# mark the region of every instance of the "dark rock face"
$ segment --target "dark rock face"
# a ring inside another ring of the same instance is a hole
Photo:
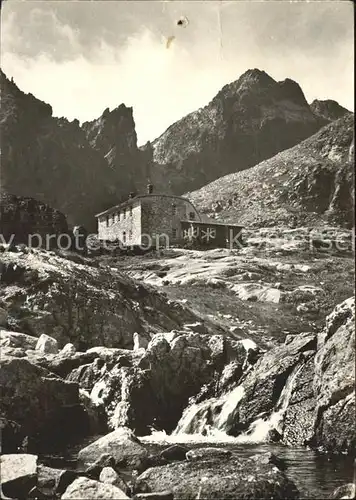
[[[127,199],[128,193],[139,191],[146,187],[147,180],[150,174],[142,153],[137,147],[137,138],[136,134],[132,108],[122,104],[113,110],[106,109],[98,119],[83,123],[82,128],[91,147],[96,151],[104,158],[111,173],[114,181],[111,187],[111,195],[120,198]]]
[[[146,482],[152,491],[172,490],[175,498],[194,499],[198,498],[221,499],[234,499],[238,498],[251,499],[257,498],[262,499],[273,498],[277,499],[288,498],[299,498],[299,493],[294,483],[288,479],[277,467],[261,457],[241,460],[234,456],[225,458],[197,461],[192,464],[188,462],[177,463],[148,469],[137,480]]]
[[[30,94],[25,94],[1,72],[1,111],[0,120],[2,136],[2,164],[1,177],[2,189],[6,192],[25,197],[31,196],[59,210],[67,216],[70,224],[84,224],[91,230],[95,229],[94,214],[117,201],[117,194],[111,190],[120,185],[120,181],[109,168],[104,157],[89,144],[84,131],[80,128],[78,120],[70,122],[63,118],[53,118],[51,106],[40,101]],[[131,157],[125,156],[126,168]]]
[[[54,469],[40,464],[37,468],[37,488],[40,494],[44,495],[44,498],[56,498],[56,496],[61,495],[71,483],[75,480],[77,476],[76,472],[63,469]]]
[[[278,152],[291,147],[313,134],[328,121],[313,114],[298,83],[288,79],[282,82],[277,82],[264,72],[254,69],[246,72],[236,81],[223,87],[208,105],[188,115],[172,125],[157,139],[152,144],[154,161],[165,173],[166,183],[168,178],[174,193],[179,193],[200,187],[221,176],[248,168],[274,155]]]
[[[109,454],[112,458],[114,466],[131,466],[135,468],[139,466],[141,461],[145,459],[148,455],[146,448],[142,445],[132,432],[128,428],[120,427],[114,431],[100,438],[81,450],[78,455],[78,461],[86,466],[90,466],[97,462],[103,454]]]
[[[49,239],[49,247],[55,247],[57,243],[57,238],[59,234],[68,234],[68,228],[65,216],[57,210],[52,208],[44,203],[28,197],[21,197],[0,192],[0,231],[5,242],[10,242],[10,237],[13,244],[23,243],[26,244],[32,243],[37,246],[44,246],[46,243],[46,236],[52,235],[56,237]],[[29,241],[29,235],[33,236]],[[38,234],[40,238],[34,236]]]
[[[338,120],[324,127],[316,134],[290,149],[286,150],[250,169],[223,177],[188,195],[190,199],[200,211],[214,217],[241,223],[253,227],[292,226],[301,225],[312,226],[323,224],[332,224],[351,228],[354,220],[353,208],[354,204],[353,140],[354,120],[353,114],[349,113]]]
[[[324,119],[333,121],[338,119],[351,112],[343,107],[333,100],[319,100],[315,99],[310,105],[310,107],[314,114]]]
[[[50,440],[66,441],[82,431],[85,435],[85,425],[86,417],[84,411],[79,402],[78,384],[65,381],[32,363],[26,358],[12,357],[3,351],[1,359],[1,374],[0,383],[2,396],[1,400],[0,413],[8,420],[16,422],[21,427],[21,436],[29,438],[28,447],[34,451],[50,444]]]
[[[355,394],[354,390],[355,382],[354,372],[355,362],[355,300],[351,298],[338,306],[328,318],[326,328],[318,340],[318,349],[315,359],[315,371],[313,386],[317,399],[317,419],[315,431],[315,442],[330,451],[338,450],[349,451],[354,449],[356,440],[354,424],[355,406]]]

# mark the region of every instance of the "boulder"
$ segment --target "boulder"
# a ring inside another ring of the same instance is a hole
[[[141,461],[147,457],[148,453],[146,449],[135,436],[130,429],[124,428],[119,428],[114,431],[100,438],[81,450],[78,455],[78,461],[86,466],[93,464],[104,452],[112,456],[116,465],[125,466],[130,466],[134,468],[139,467]]]
[[[37,489],[44,495],[51,498],[56,497],[56,495],[62,494],[66,489],[79,475],[74,471],[67,470],[63,469],[56,469],[42,465],[37,466]]]
[[[36,346],[36,350],[37,350],[45,354],[57,354],[59,350],[57,341],[53,338],[45,334],[42,334],[39,338],[37,343]]]
[[[71,484],[68,487],[60,499],[64,500],[79,499],[84,500],[90,499],[121,500],[130,498],[120,489],[110,484],[104,483],[83,477],[79,477]]]
[[[92,479],[99,480],[99,477],[104,467],[111,467],[111,468],[115,467],[115,461],[113,457],[109,454],[107,453],[102,453],[96,461],[85,468],[85,475],[90,478]]]
[[[189,450],[189,449],[183,446],[175,444],[163,450],[160,454],[163,458],[169,461],[174,461],[179,460],[177,461],[185,460],[186,456],[186,454]]]
[[[23,333],[15,332],[4,330],[0,330],[0,343],[1,347],[7,347],[22,348],[26,350],[29,349],[35,349],[38,341],[38,338]]]
[[[194,499],[198,498],[221,499],[251,498],[268,499],[282,499],[286,498],[293,499],[299,498],[299,492],[294,483],[285,476],[275,465],[252,459],[239,459],[235,457],[214,459],[207,461],[198,461],[193,464],[188,461],[175,463],[149,469],[139,476],[138,481],[145,481],[152,491],[162,491],[169,490],[173,492],[174,498]]]
[[[101,472],[99,478],[100,482],[111,484],[117,487],[127,494],[128,490],[126,483],[124,481],[115,470],[111,467],[104,467]]]
[[[1,391],[0,406],[0,413],[7,419],[15,422],[20,425],[23,434],[41,441],[45,444],[51,439],[61,442],[71,438],[75,435],[85,431],[86,417],[79,403],[79,390],[77,384],[63,380],[43,368],[31,363],[27,358],[19,358],[6,356],[2,353],[0,361],[0,387]],[[53,427],[57,430],[54,434]]]
[[[75,346],[71,343],[68,343],[60,350],[59,355],[66,357],[69,356],[69,357],[74,355],[76,354],[76,350]]]
[[[1,486],[3,494],[11,498],[27,498],[28,492],[36,485],[37,477],[37,456],[30,454],[9,454],[7,455],[2,455],[0,459],[1,467]]]
[[[198,448],[190,450],[186,454],[186,459],[190,461],[207,460],[225,459],[231,457],[232,454],[230,450],[228,450],[221,448],[207,447],[202,448]]]
[[[58,352],[58,355],[43,357],[42,361],[36,363],[39,364],[50,371],[64,378],[70,378],[73,382],[78,382],[75,377],[68,377],[75,369],[83,365],[92,363],[96,359],[96,355],[94,353],[78,352],[77,353],[63,356]]]
[[[237,295],[241,300],[248,301],[269,302],[278,304],[281,300],[282,293],[280,289],[256,283],[245,283],[243,284],[236,284],[232,286],[232,289]]]

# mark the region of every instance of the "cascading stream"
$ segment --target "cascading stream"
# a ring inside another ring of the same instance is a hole
[[[243,385],[238,386],[229,393],[219,398],[212,398],[198,404],[194,404],[185,410],[177,426],[171,437],[181,440],[194,440],[199,436],[204,436],[211,440],[233,439],[235,442],[244,443],[259,443],[266,442],[271,431],[274,429],[282,433],[281,425],[286,411],[288,407],[296,380],[302,368],[302,365],[297,365],[287,379],[283,389],[272,413],[266,418],[259,418],[252,423],[247,431],[239,436],[234,438],[226,434],[226,429],[229,428],[230,422],[239,403],[245,397],[245,391]]]

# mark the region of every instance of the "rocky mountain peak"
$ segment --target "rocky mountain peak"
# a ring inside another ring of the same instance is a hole
[[[325,119],[330,120],[336,120],[340,118],[349,112],[348,110],[335,101],[330,99],[326,100],[319,100],[315,99],[310,105],[310,107],[313,113]]]
[[[0,68],[1,109],[0,122],[2,126],[6,127],[6,124],[14,123],[20,120],[36,121],[48,118],[52,116],[52,107],[48,104],[37,99],[30,93],[25,93],[20,90],[12,78],[8,79],[4,72]]]
[[[267,87],[276,83],[274,79],[264,71],[256,68],[248,70],[239,77],[238,81],[239,85],[258,85],[262,87]]]
[[[290,78],[278,83],[265,72],[255,68],[247,71],[237,80],[223,87],[208,105],[176,122],[153,143],[153,160],[165,171],[164,182],[170,181],[174,192],[178,194],[200,187],[211,181],[229,173],[246,169],[272,156],[278,152],[293,146],[313,134],[329,121],[312,112],[299,85]]]
[[[149,179],[160,189],[178,194],[197,189],[227,174],[244,170],[300,142],[314,133],[345,109],[332,101],[316,101],[309,106],[299,85],[290,78],[278,83],[264,71],[254,68],[247,71],[237,80],[223,87],[208,105],[184,117],[170,126],[159,138],[139,150],[132,107],[122,104],[111,110],[107,107],[99,118],[81,124],[77,121],[53,117],[51,106],[22,91],[2,71],[0,75],[2,96],[0,119],[2,130],[2,185],[7,192],[22,196],[31,196],[60,210],[67,216],[69,223],[95,226],[94,214],[125,199],[130,191],[141,191]]]
[[[309,107],[304,94],[299,84],[293,80],[289,78],[277,83],[279,97],[283,99],[283,98],[301,106]]]
[[[137,150],[137,139],[132,107],[126,107],[125,104],[121,104],[111,111],[107,107],[99,118],[91,121],[84,122],[82,127],[92,147],[100,151],[105,155],[109,153],[112,148],[116,146],[131,150]]]

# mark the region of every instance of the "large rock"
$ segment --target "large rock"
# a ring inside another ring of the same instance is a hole
[[[45,334],[42,334],[39,338],[37,343],[36,346],[36,350],[37,350],[45,354],[57,354],[59,349],[58,350],[58,345],[57,341],[53,338]]]
[[[2,455],[0,459],[1,467],[1,487],[3,495],[13,498],[26,498],[29,492],[36,483],[37,479],[37,456],[29,454],[9,454],[7,455]]]
[[[129,466],[136,468],[140,466],[142,460],[148,456],[148,453],[146,449],[128,428],[119,428],[114,431],[100,438],[81,450],[78,455],[78,461],[86,466],[89,466],[93,464],[104,454],[108,454],[113,457],[116,465]]]
[[[317,404],[317,419],[315,435],[315,442],[331,451],[351,451],[356,443],[356,436],[354,424],[355,403],[355,302],[353,297],[340,304],[329,316],[325,329],[319,337],[318,351],[315,357],[315,372],[313,386]]]
[[[127,486],[123,480],[117,472],[111,467],[104,467],[101,472],[99,478],[101,482],[110,484],[119,488],[124,492],[127,493]]]
[[[172,445],[162,451],[160,454],[163,458],[169,461],[176,461],[176,460],[180,461],[185,459],[186,458],[186,454],[189,450],[189,449],[183,446],[179,445]]]
[[[17,348],[19,347],[25,349],[25,350],[30,349],[35,349],[38,341],[38,338],[23,333],[15,332],[4,330],[0,330],[0,343],[1,347],[13,347]]]
[[[61,498],[63,500],[79,499],[82,500],[96,499],[115,500],[124,500],[129,498],[124,492],[115,486],[90,479],[84,477],[80,477],[73,482],[65,491]]]
[[[76,354],[76,350],[75,346],[71,343],[67,343],[61,350],[59,354],[62,356],[67,357],[68,355],[68,357],[72,356]]]
[[[291,481],[274,465],[262,459],[249,459],[243,460],[233,457],[223,459],[204,461],[198,461],[193,464],[186,462],[174,463],[159,467],[150,468],[138,477],[138,481],[146,482],[152,491],[172,490],[175,498],[194,499],[198,498],[221,499],[251,498],[270,499],[299,498],[299,493],[295,484]]]
[[[63,469],[56,469],[42,465],[37,466],[37,489],[44,495],[51,498],[63,493],[70,484],[77,478],[78,474],[74,471],[67,470]]]
[[[86,431],[86,416],[79,402],[79,389],[77,384],[63,380],[47,370],[33,364],[26,358],[20,358],[10,357],[3,354],[0,360],[0,384],[1,390],[0,411],[2,415],[20,425],[22,433],[34,439],[33,444],[36,450],[40,440],[44,446],[48,440],[54,439],[60,442]]]

